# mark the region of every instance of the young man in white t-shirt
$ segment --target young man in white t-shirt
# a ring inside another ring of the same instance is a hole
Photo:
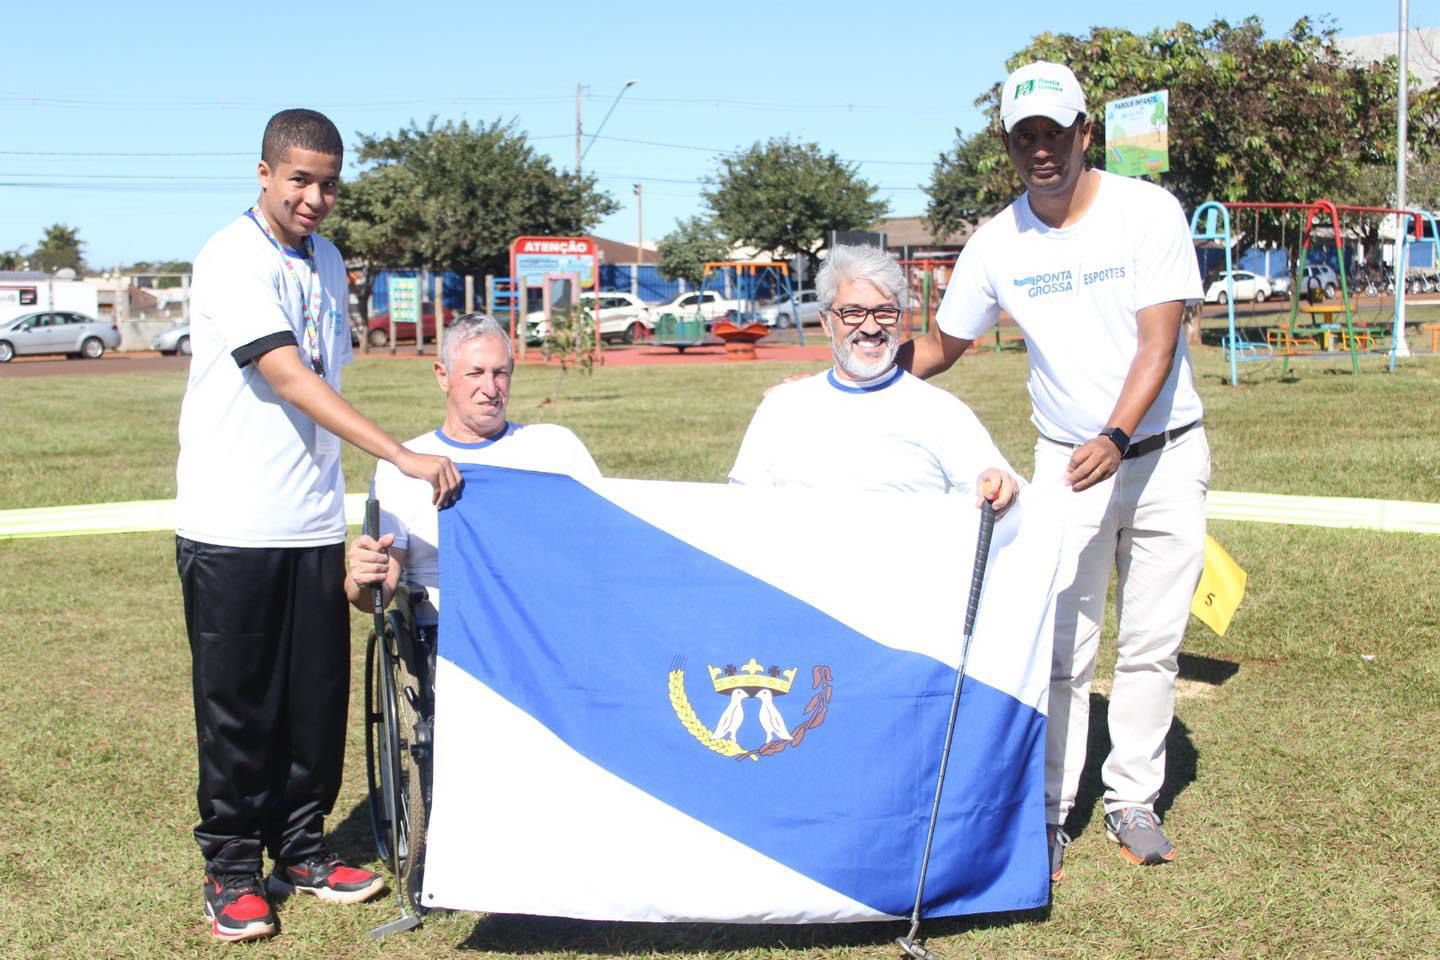
[[[1015,319],[1027,341],[1032,419],[1037,428],[1035,481],[1063,480],[1075,493],[1065,537],[1066,560],[1075,567],[1074,582],[1057,596],[1048,725],[1046,786],[1052,879],[1060,880],[1067,837],[1062,826],[1075,800],[1088,736],[1088,698],[1110,572],[1117,571],[1118,655],[1109,711],[1112,750],[1103,767],[1106,832],[1129,862],[1153,866],[1176,856],[1153,810],[1164,779],[1166,738],[1172,721],[1179,648],[1202,563],[1210,458],[1186,344],[1179,334],[1184,303],[1202,297],[1198,264],[1180,203],[1161,187],[1084,167],[1092,130],[1083,93],[1072,71],[1058,64],[1037,61],[1012,73],[1001,90],[1002,141],[1028,192],[976,231],[961,253],[931,333],[902,350],[900,363],[924,378],[949,368],[1005,311]]]
[[[268,850],[274,864],[271,890],[307,892],[333,902],[357,902],[377,895],[384,886],[378,874],[345,865],[324,843],[323,827],[340,787],[349,689],[349,620],[342,588],[345,525],[339,440],[345,440],[427,483],[437,501],[448,501],[460,480],[449,459],[408,451],[339,396],[342,368],[351,361],[346,270],[336,247],[313,232],[335,206],[344,145],[333,123],[313,110],[287,110],[272,117],[264,132],[257,204],[209,239],[195,261],[192,290],[191,365],[180,417],[177,474],[177,560],[190,645],[199,766],[197,842],[206,861],[205,910],[218,940],[247,940],[272,935],[277,923],[262,876],[262,855]]]
[[[439,428],[406,441],[407,448],[421,452],[443,453],[458,462],[567,474],[587,483],[600,479],[600,471],[583,443],[567,428],[550,424],[517,425],[506,418],[514,360],[509,334],[489,316],[477,313],[463,316],[446,329],[440,358],[432,364],[436,380],[446,399],[445,419]],[[424,632],[437,625],[439,600],[438,512],[424,484],[406,477],[388,463],[378,463],[371,493],[380,503],[380,538],[359,535],[350,546],[345,591],[353,606],[370,613],[374,586],[382,584],[387,605],[402,582],[410,589],[423,588],[426,598],[413,609],[417,624]]]
[[[769,390],[753,417],[728,478],[736,485],[947,493],[953,490],[974,495],[979,506],[982,489],[1000,513],[1007,509],[1018,491],[1018,479],[977,418],[961,400],[908,374],[895,365],[904,275],[892,256],[874,247],[840,245],[832,248],[815,281],[823,326],[830,337],[835,364],[824,374],[784,383]]]

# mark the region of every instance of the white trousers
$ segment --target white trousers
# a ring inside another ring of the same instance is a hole
[[[1107,717],[1112,748],[1103,767],[1105,813],[1130,805],[1152,809],[1164,779],[1167,735],[1173,719],[1178,654],[1203,563],[1206,497],[1210,472],[1209,446],[1202,427],[1195,427],[1155,453],[1123,461],[1114,477],[1071,496],[1062,546],[1061,584],[1053,610],[1053,653],[1046,746],[1046,810],[1048,823],[1063,823],[1074,804],[1085,759],[1089,722],[1089,697],[1111,569],[1117,573],[1117,661]],[[1034,483],[1061,482],[1074,449],[1042,438],[1036,444]]]

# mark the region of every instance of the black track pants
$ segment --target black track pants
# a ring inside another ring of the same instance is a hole
[[[212,545],[177,537],[176,557],[191,653],[199,769],[197,797],[200,817],[195,836],[210,872],[261,873],[262,847],[278,860],[300,859],[323,847],[323,819],[330,813],[341,783],[349,685],[349,617],[343,592],[344,544],[305,548],[241,548]]]

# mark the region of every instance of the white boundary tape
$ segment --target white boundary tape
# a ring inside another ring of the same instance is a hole
[[[1207,515],[1211,519],[1416,533],[1440,534],[1440,503],[1210,491],[1207,503]],[[19,509],[0,511],[0,540],[175,530],[173,499]],[[366,494],[356,492],[345,497],[346,520],[351,526],[362,523]]]

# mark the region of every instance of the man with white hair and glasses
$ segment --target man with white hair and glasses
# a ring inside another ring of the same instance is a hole
[[[518,425],[506,419],[514,357],[508,333],[486,314],[472,313],[460,318],[446,330],[440,358],[433,364],[436,380],[447,401],[443,425],[403,444],[414,452],[443,454],[456,463],[479,464],[570,475],[586,483],[600,478],[599,470],[584,444],[567,428],[551,424]],[[371,492],[380,502],[380,538],[358,535],[347,553],[346,596],[355,607],[369,613],[373,586],[382,584],[387,605],[402,579],[412,591],[423,587],[426,597],[413,609],[418,628],[431,631],[438,622],[439,587],[438,514],[427,485],[412,480],[384,461],[378,464]]]
[[[822,325],[831,341],[835,364],[827,373],[775,386],[764,398],[748,428],[728,479],[738,485],[945,493],[953,490],[991,499],[998,514],[1010,507],[1020,482],[973,412],[960,400],[895,366],[905,282],[904,273],[891,255],[873,247],[839,245],[833,248],[816,278]]]

